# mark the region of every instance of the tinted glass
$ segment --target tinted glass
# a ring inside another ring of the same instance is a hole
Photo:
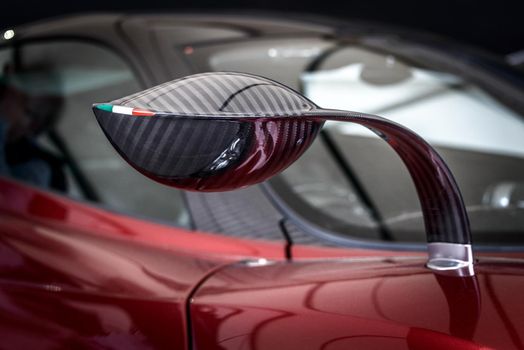
[[[417,132],[434,145],[447,162],[456,177],[464,197],[470,217],[475,241],[479,243],[521,243],[524,227],[524,118],[519,112],[511,109],[459,74],[453,74],[421,64],[411,64],[408,60],[385,53],[381,53],[356,45],[338,47],[328,40],[300,38],[253,42],[204,48],[200,64],[202,69],[242,71],[266,76],[300,90],[314,102],[323,107],[360,111],[381,115],[398,122]],[[310,150],[281,176],[279,189],[283,198],[308,220],[337,233],[373,239],[377,237],[377,218],[386,226],[395,241],[423,241],[425,237],[419,203],[409,175],[390,147],[366,129],[357,125],[331,122],[326,124],[323,137],[318,138]]]
[[[67,41],[29,43],[15,51],[7,49],[1,51],[0,58],[3,71],[0,98],[2,102],[2,125],[4,132],[2,139],[4,165],[1,169],[3,174],[48,189],[60,191],[70,196],[99,203],[114,209],[167,221],[183,226],[188,226],[188,218],[180,193],[175,190],[153,183],[129,167],[113,149],[103,134],[92,113],[91,106],[93,102],[106,101],[130,94],[141,89],[128,65],[117,55],[107,49],[91,44]]]

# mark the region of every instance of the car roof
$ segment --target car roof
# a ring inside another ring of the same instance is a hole
[[[141,61],[134,62],[136,67],[143,67],[146,60],[153,71],[158,70],[159,63],[153,62],[158,54],[152,52],[158,48],[149,33],[172,31],[169,36],[169,45],[178,45],[223,42],[232,39],[244,39],[248,40],[259,37],[302,36],[331,37],[341,42],[357,43],[372,49],[402,57],[415,64],[420,64],[462,76],[503,100],[510,106],[520,111],[524,111],[524,102],[521,97],[524,86],[524,76],[521,72],[505,63],[501,58],[447,39],[425,33],[387,25],[352,20],[348,22],[319,16],[278,14],[269,12],[229,12],[194,13],[190,12],[164,13],[95,13],[52,18],[14,28],[16,42],[57,37],[77,38],[95,41],[110,46],[132,60],[138,60],[137,56],[143,56]],[[170,56],[167,61],[182,68],[174,75],[168,75],[164,72],[142,73],[141,78],[148,86],[164,81],[166,76],[172,78],[195,73],[179,56],[177,62]],[[0,46],[9,45],[8,41],[0,37]]]
[[[334,26],[326,25],[329,19],[296,17],[292,19],[271,15],[267,13],[262,15],[241,13],[235,14],[213,13],[198,14],[194,13],[143,14],[109,13],[92,13],[79,15],[70,15],[46,19],[12,28],[16,31],[17,39],[23,39],[47,36],[60,35],[64,33],[84,34],[90,36],[95,35],[99,30],[112,26],[117,26],[125,22],[132,21],[138,24],[145,30],[150,29],[158,25],[166,25],[169,21],[170,25],[202,25],[222,27],[226,26],[245,30],[254,35],[297,34],[313,33],[318,34],[333,34]]]

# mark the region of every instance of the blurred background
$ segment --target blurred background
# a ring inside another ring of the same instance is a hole
[[[121,0],[104,1],[100,0],[84,1],[13,1],[5,0],[0,3],[0,27],[5,28],[41,19],[75,13],[111,11],[120,12],[159,12],[167,10],[174,11],[250,11],[254,10],[265,11],[274,11],[286,15],[294,15],[298,13],[330,16],[346,20],[363,20],[403,26],[415,30],[422,30],[432,32],[483,48],[489,51],[506,56],[524,49],[524,34],[522,1],[437,0],[417,1],[347,0],[343,1],[329,0],[316,1],[308,0],[249,0],[224,0],[220,1],[208,0],[178,0],[174,1],[158,0],[141,1]]]
[[[456,176],[470,215],[476,243],[522,242],[524,222],[524,74],[524,33],[519,2],[458,0],[396,1],[357,0],[347,1],[238,0],[148,1],[61,1],[47,2],[2,0],[0,7],[0,88],[0,115],[3,119],[5,164],[0,163],[0,173],[104,208],[180,226],[232,235],[252,234],[255,239],[279,232],[278,219],[258,221],[264,197],[257,187],[230,194],[199,194],[183,192],[154,183],[128,166],[107,141],[89,108],[93,102],[112,101],[160,83],[194,73],[216,71],[241,71],[275,79],[300,92],[323,107],[366,112],[387,117],[414,130],[436,147]],[[298,162],[270,182],[278,195],[304,219],[315,223],[331,235],[403,242],[424,242],[425,236],[418,199],[407,171],[387,145],[366,129],[342,123],[327,123],[318,139]],[[298,242],[312,242],[317,238],[301,233]],[[237,211],[242,210],[242,222],[235,221]],[[257,193],[262,200],[253,206]]]

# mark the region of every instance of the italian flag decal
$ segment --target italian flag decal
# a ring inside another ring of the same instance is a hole
[[[128,115],[139,116],[153,116],[157,113],[155,112],[143,109],[129,107],[123,106],[117,106],[109,104],[100,104],[95,107],[97,108],[108,112],[109,112]]]

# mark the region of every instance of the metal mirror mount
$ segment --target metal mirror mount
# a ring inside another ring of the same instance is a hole
[[[327,120],[357,123],[369,128],[389,144],[404,162],[414,182],[422,208],[427,235],[429,256],[427,267],[444,274],[469,276],[474,274],[469,221],[459,189],[448,167],[435,150],[419,136],[405,127],[383,118],[369,114],[320,108],[299,93],[279,83],[262,77],[241,73],[216,72],[199,74],[172,81],[108,103],[94,104],[93,109],[99,123],[109,140],[121,156],[138,171],[158,182],[186,190],[199,191],[227,191],[261,182],[282,171],[302,155]]]

